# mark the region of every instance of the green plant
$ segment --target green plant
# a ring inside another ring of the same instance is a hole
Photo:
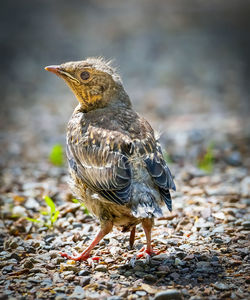
[[[64,163],[64,154],[62,145],[58,144],[57,144],[53,146],[49,155],[49,160],[53,165],[58,166],[62,166]]]
[[[214,165],[214,157],[213,152],[214,146],[212,142],[207,148],[205,153],[202,157],[202,158],[198,160],[198,167],[203,170],[209,173],[211,173],[213,171]]]
[[[85,208],[84,209],[84,213],[88,215],[89,215],[89,212],[85,205],[77,199],[73,198],[75,199],[72,199],[72,202],[76,203],[80,203],[81,207]]]
[[[26,217],[27,220],[30,221],[34,223],[42,223],[43,226],[47,226],[48,228],[52,228],[54,224],[58,218],[59,214],[59,211],[57,210],[55,205],[53,201],[50,197],[46,196],[44,196],[44,199],[48,207],[48,211],[40,211],[41,215],[46,216],[45,217],[45,221],[42,220],[41,216],[38,219]]]
[[[40,223],[41,221],[37,219],[26,217],[27,220],[35,223]]]
[[[50,223],[50,227],[53,227],[53,225],[56,221],[59,215],[59,211],[57,210],[56,209],[55,205],[53,201],[50,197],[46,196],[45,195],[44,199],[47,205],[50,209],[48,215],[49,215]]]

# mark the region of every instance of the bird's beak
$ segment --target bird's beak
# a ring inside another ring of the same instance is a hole
[[[58,65],[54,65],[50,66],[46,66],[45,69],[46,70],[51,72],[62,78],[67,81],[67,79],[68,79],[74,82],[78,85],[80,85],[80,83],[78,79],[77,79],[69,73],[64,70],[60,65],[56,66]]]
[[[46,66],[45,69],[46,70],[51,72],[57,75],[59,75],[61,70],[60,66],[52,65],[50,66]]]

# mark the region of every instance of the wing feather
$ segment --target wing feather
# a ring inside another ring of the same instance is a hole
[[[110,143],[106,142],[111,132],[103,129],[102,132],[95,130],[92,126],[91,132],[80,137],[78,142],[68,136],[67,143],[67,157],[69,162],[69,166],[74,170],[83,181],[86,184],[94,191],[98,193],[105,198],[110,201],[120,205],[123,205],[129,201],[131,194],[131,167],[126,153],[117,150],[119,149],[126,149],[126,147],[117,147],[118,143],[122,144],[127,143],[128,138],[124,139],[122,135],[118,133],[111,133],[115,138],[112,144],[114,148],[112,148]],[[116,151],[112,151],[115,147]]]

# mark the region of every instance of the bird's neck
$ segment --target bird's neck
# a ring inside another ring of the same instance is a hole
[[[86,113],[94,110],[104,108],[108,108],[112,110],[117,107],[130,108],[132,107],[131,102],[129,97],[125,90],[122,88],[118,90],[116,90],[108,91],[102,95],[101,99],[98,101],[89,101],[86,106],[86,102],[82,102],[77,106],[77,110],[79,111],[86,112]]]
[[[123,89],[119,90],[119,93],[115,93],[112,98],[108,101],[108,105],[106,105],[112,109],[112,107],[118,107],[130,108],[132,105],[129,97],[125,90],[122,88]]]

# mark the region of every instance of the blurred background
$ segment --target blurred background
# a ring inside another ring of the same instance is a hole
[[[118,66],[126,89],[137,111],[146,117],[160,134],[163,147],[168,150],[169,160],[180,165],[196,162],[209,145],[213,144],[215,157],[233,166],[244,164],[250,166],[248,155],[250,135],[249,109],[250,71],[250,0],[224,0],[218,1],[186,0],[149,0],[125,1],[107,0],[65,1],[34,0],[18,1],[9,0],[2,3],[0,12],[1,32],[1,113],[0,117],[1,163],[2,168],[12,164],[46,160],[52,146],[57,143],[64,145],[66,125],[77,102],[63,81],[44,70],[44,66],[74,60],[81,60],[89,56],[102,56],[108,59],[114,59],[114,65]]]

